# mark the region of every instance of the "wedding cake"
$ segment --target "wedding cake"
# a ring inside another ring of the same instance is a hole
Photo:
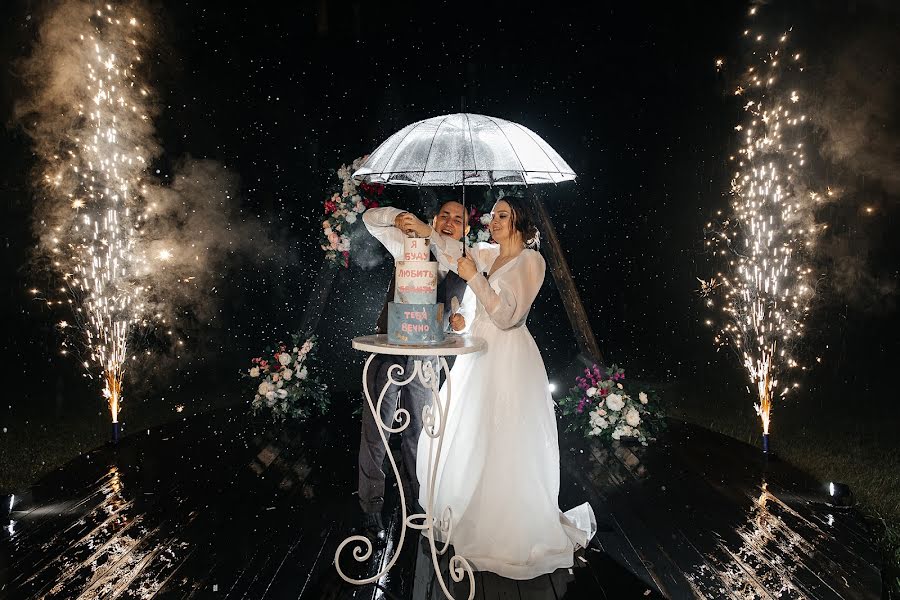
[[[394,302],[388,302],[388,321],[387,334],[389,343],[404,345],[419,345],[440,343],[445,339],[442,325],[444,308],[443,303],[437,303],[437,262],[431,260],[430,249],[430,240],[426,238],[405,238],[404,243],[403,259],[396,262]]]

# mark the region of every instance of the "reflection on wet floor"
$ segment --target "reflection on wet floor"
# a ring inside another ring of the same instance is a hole
[[[17,497],[0,538],[8,550],[0,567],[0,597],[91,598],[441,598],[429,556],[423,552],[418,533],[408,532],[395,567],[375,584],[356,587],[339,580],[333,563],[335,548],[348,536],[356,514],[355,486],[358,425],[355,416],[288,428],[253,419],[237,407],[125,438],[118,448],[102,448],[77,459]],[[561,507],[591,501],[601,527],[591,547],[578,553],[574,568],[525,582],[508,580],[489,573],[476,573],[476,597],[556,598],[880,598],[880,575],[868,532],[854,511],[826,506],[821,485],[785,464],[763,462],[756,450],[734,440],[675,421],[663,440],[648,448],[618,444],[611,448],[591,446],[576,438],[562,437]],[[373,575],[391,558],[399,541],[399,497],[395,483],[384,510],[390,533],[387,547],[364,564],[341,564],[353,576]],[[468,583],[453,584],[454,595],[466,597]]]

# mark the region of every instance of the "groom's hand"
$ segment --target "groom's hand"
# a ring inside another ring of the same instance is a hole
[[[394,222],[394,227],[401,230],[406,234],[408,234],[408,221],[409,213],[405,212],[401,212],[395,217]]]
[[[466,328],[466,324],[465,319],[462,315],[458,313],[454,313],[449,320],[450,325],[453,331],[460,331]]]
[[[414,233],[419,237],[428,237],[431,233],[431,227],[410,213],[404,212],[395,217],[395,227],[399,228],[407,235]]]

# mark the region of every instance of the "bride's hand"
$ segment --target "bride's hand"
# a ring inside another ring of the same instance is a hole
[[[458,274],[463,280],[468,281],[478,272],[474,261],[467,256],[458,258]]]

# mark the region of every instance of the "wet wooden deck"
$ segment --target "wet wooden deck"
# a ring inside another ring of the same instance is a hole
[[[357,420],[283,428],[253,420],[239,408],[128,436],[117,449],[103,448],[77,459],[19,496],[0,534],[0,597],[5,598],[442,598],[442,594],[416,536],[409,535],[394,569],[375,584],[358,587],[343,583],[332,564],[336,547],[347,535],[355,510]],[[476,597],[529,599],[674,598],[767,598],[878,599],[881,587],[878,559],[869,534],[855,512],[825,506],[825,487],[784,464],[763,462],[756,450],[734,440],[675,421],[663,440],[652,447],[591,448],[575,438],[562,439],[562,484],[559,504],[565,508],[590,500],[603,528],[591,548],[576,556],[576,567],[519,583],[488,573],[476,574]],[[363,565],[345,564],[353,574],[375,573],[397,545],[399,516],[398,497],[395,486],[386,501],[391,533],[388,548]],[[465,598],[466,584],[453,591]]]

